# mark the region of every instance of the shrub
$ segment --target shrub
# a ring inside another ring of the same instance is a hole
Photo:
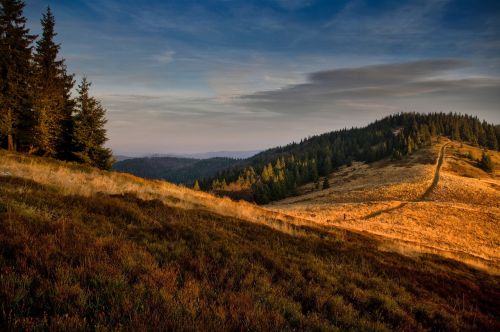
[[[480,167],[485,171],[490,173],[493,172],[494,168],[494,165],[492,161],[490,155],[485,152],[483,152],[482,157],[479,163]]]

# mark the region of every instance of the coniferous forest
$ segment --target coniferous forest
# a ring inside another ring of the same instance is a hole
[[[386,158],[399,159],[431,144],[431,138],[437,136],[446,136],[452,139],[466,142],[485,149],[498,150],[500,139],[500,126],[489,124],[472,116],[453,113],[432,113],[428,114],[410,113],[399,113],[377,121],[363,128],[345,129],[312,137],[283,147],[273,148],[258,154],[229,169],[223,171],[213,178],[207,179],[201,182],[201,188],[237,198],[241,198],[263,204],[296,194],[297,186],[313,182],[325,189],[329,187],[327,175],[340,166],[350,165],[352,161],[371,162]]]
[[[84,163],[104,169],[109,169],[113,163],[111,151],[103,146],[106,140],[105,122],[105,110],[97,99],[91,96],[89,91],[91,83],[84,77],[76,90],[78,96],[72,97],[72,91],[75,86],[74,74],[69,73],[64,60],[59,53],[61,45],[56,43],[55,18],[49,6],[42,16],[41,21],[42,32],[41,36],[32,35],[26,25],[26,19],[23,15],[24,2],[19,0],[1,0],[0,21],[0,147],[25,153]]]

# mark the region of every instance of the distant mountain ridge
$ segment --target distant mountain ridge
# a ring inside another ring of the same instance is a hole
[[[221,158],[242,159],[246,159],[252,157],[262,151],[259,150],[251,150],[247,151],[216,151],[210,152],[188,153],[177,153],[157,154],[153,154],[148,157],[172,157],[183,158],[202,159]]]
[[[130,173],[144,178],[155,179],[163,179],[178,184],[183,184],[191,186],[197,179],[202,179],[213,176],[220,171],[228,168],[238,163],[239,159],[226,158],[218,157],[206,159],[185,158],[166,156],[168,157],[161,157],[152,157],[134,158],[118,161],[111,167],[116,171]]]
[[[242,160],[247,159],[259,153],[259,150],[252,150],[248,151],[224,151],[204,152],[188,154],[153,154],[142,157],[131,157],[120,155],[115,156],[116,163],[112,166],[112,170],[129,173],[142,177],[153,179],[163,179],[178,184],[193,185],[196,180],[200,180],[214,176],[219,172],[237,164]]]
[[[225,150],[221,151],[214,151],[191,153],[154,153],[141,155],[137,156],[119,155],[115,155],[114,157],[117,162],[129,159],[145,158],[160,157],[168,157],[183,158],[198,159],[223,158],[242,159],[246,159],[251,157],[261,152],[262,150]]]

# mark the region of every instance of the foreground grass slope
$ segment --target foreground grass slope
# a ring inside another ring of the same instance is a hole
[[[173,186],[161,191],[157,182],[144,181],[143,186],[155,188],[157,197],[146,198],[146,189],[138,186],[139,179],[41,159],[34,159],[1,153],[0,164],[0,329],[103,330],[110,329],[137,330],[152,329],[201,330],[492,330],[500,329],[500,288],[498,278],[462,264],[430,255],[411,257],[378,250],[380,244],[376,240],[340,229],[325,229],[295,222],[289,227],[275,227],[285,218],[277,214],[265,215],[276,220],[276,224],[255,218],[250,221],[221,214],[208,206],[220,201],[200,195],[200,207],[188,202],[183,206],[171,196],[178,189],[188,200],[198,194]],[[78,194],[69,179],[81,179],[85,174],[88,189]],[[49,169],[57,173],[60,181],[33,180]],[[68,188],[63,187],[62,173],[67,175]],[[123,192],[117,194],[119,181]]]

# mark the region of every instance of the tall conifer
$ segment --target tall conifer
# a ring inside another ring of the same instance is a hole
[[[26,28],[26,20],[23,14],[24,2],[19,0],[0,0],[0,146],[13,150],[17,149],[28,150],[33,143],[33,121],[32,104],[30,89],[32,45],[35,36],[29,34],[29,29]]]
[[[49,7],[41,19],[41,23],[43,30],[42,38],[37,42],[36,51],[34,58],[35,67],[34,84],[34,98],[35,128],[34,135],[35,143],[41,154],[52,156],[57,155],[65,137],[71,132],[72,128],[66,121],[70,121],[71,110],[66,109],[71,105],[70,91],[73,85],[72,76],[67,75],[65,65],[63,59],[58,59],[58,54],[60,49],[60,45],[54,42],[55,32],[55,19]]]
[[[74,129],[74,138],[75,146],[77,151],[75,155],[79,161],[84,162],[102,169],[110,169],[113,161],[110,149],[104,147],[104,144],[107,140],[104,126],[106,123],[105,114],[106,110],[102,106],[97,100],[89,95],[90,84],[84,76],[81,83],[78,87],[78,96],[76,100],[76,105]]]

